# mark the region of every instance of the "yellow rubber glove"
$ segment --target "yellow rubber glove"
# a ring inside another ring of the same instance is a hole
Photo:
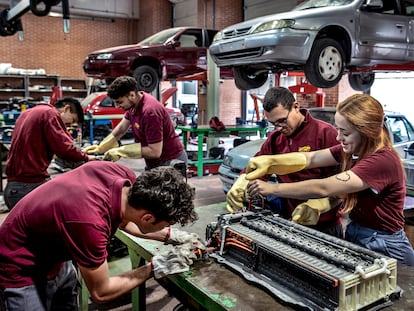
[[[112,133],[103,139],[99,145],[93,145],[86,147],[83,151],[88,154],[103,154],[109,150],[111,149],[119,146],[118,142],[114,135]]]
[[[300,204],[296,207],[292,213],[292,221],[304,225],[316,225],[319,220],[320,214],[324,213],[328,211],[332,208],[328,197],[324,198],[316,199],[310,199],[305,202]]]
[[[108,161],[113,161],[113,162],[117,161],[121,158],[138,159],[142,157],[141,148],[141,144],[139,143],[133,143],[135,144],[130,144],[122,146],[117,148],[113,148],[107,151],[104,155],[103,160]]]
[[[266,175],[272,174],[283,175],[292,173],[300,171],[306,167],[306,158],[303,153],[295,152],[290,153],[274,155],[264,155],[251,158],[248,163],[246,170],[247,173],[246,178],[247,180],[251,180],[259,178]]]
[[[247,188],[248,180],[246,180],[246,174],[241,174],[228,192],[226,198],[227,203],[226,207],[229,212],[232,213],[236,212],[243,209],[243,203],[245,199],[247,196]]]

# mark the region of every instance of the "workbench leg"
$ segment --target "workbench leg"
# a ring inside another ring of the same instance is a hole
[[[198,143],[197,162],[197,167],[198,177],[202,177],[203,175],[203,145],[204,135],[203,133],[199,133],[198,136]]]
[[[89,309],[89,292],[85,283],[79,271],[78,270],[79,279],[81,286],[80,291],[78,297],[79,310],[82,311],[88,311]]]
[[[145,311],[146,309],[146,286],[145,281],[144,283],[132,291],[132,309],[138,311]],[[134,269],[145,264],[145,259],[137,254],[137,253],[133,251],[128,248],[129,256],[130,256],[131,264],[132,269]]]

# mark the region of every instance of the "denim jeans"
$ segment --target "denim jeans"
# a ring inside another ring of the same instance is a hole
[[[354,222],[352,222],[347,225],[345,239],[349,241],[385,255],[396,259],[402,263],[410,266],[414,266],[414,251],[403,229],[394,233],[381,231],[376,230],[361,226]]]
[[[5,288],[3,291],[3,296],[5,300],[6,310],[11,311],[35,311],[58,310],[73,311],[78,309],[77,296],[79,284],[76,270],[72,263],[69,261],[64,264],[59,273],[54,279],[48,281],[46,286],[39,286],[39,284],[18,288]]]

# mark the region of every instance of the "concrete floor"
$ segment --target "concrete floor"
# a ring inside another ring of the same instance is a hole
[[[211,175],[200,178],[196,177],[188,178],[188,183],[196,188],[195,204],[196,208],[202,206],[208,205],[225,201],[225,196],[218,175]],[[153,279],[149,279],[146,284],[147,290],[147,311],[172,311],[180,302],[173,297]],[[132,310],[130,296],[127,295],[109,304],[98,306],[90,302],[89,310],[109,310],[126,311]],[[111,274],[117,274],[130,269],[130,262],[128,257],[123,257],[110,262],[111,270]],[[143,160],[128,160],[122,159],[118,162],[129,167],[139,174],[144,171],[144,164]],[[198,233],[202,239],[204,235],[205,228],[196,223],[191,226],[184,228],[184,230]],[[209,215],[203,215],[199,214],[199,218],[205,220],[207,216],[213,220],[217,219],[217,214],[222,211],[213,210]],[[8,214],[7,212],[1,212],[5,207],[2,201],[2,196],[0,196],[0,225]],[[52,176],[60,173],[53,169],[50,169]],[[5,182],[2,183],[5,187]]]

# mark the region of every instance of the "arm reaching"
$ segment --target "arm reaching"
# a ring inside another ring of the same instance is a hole
[[[306,157],[303,153],[295,152],[290,153],[274,155],[266,155],[258,156],[251,158],[247,166],[246,171],[247,172],[246,179],[251,180],[259,178],[266,175],[272,174],[283,175],[292,173],[297,172],[304,169],[307,163]]]
[[[108,161],[113,161],[113,162],[117,161],[121,158],[138,159],[142,157],[141,143],[133,143],[135,144],[130,144],[115,148],[113,148],[105,152],[103,160]]]
[[[86,147],[83,151],[88,154],[103,154],[107,151],[111,149],[119,146],[118,142],[115,136],[112,133],[103,139],[99,145],[93,145]]]

